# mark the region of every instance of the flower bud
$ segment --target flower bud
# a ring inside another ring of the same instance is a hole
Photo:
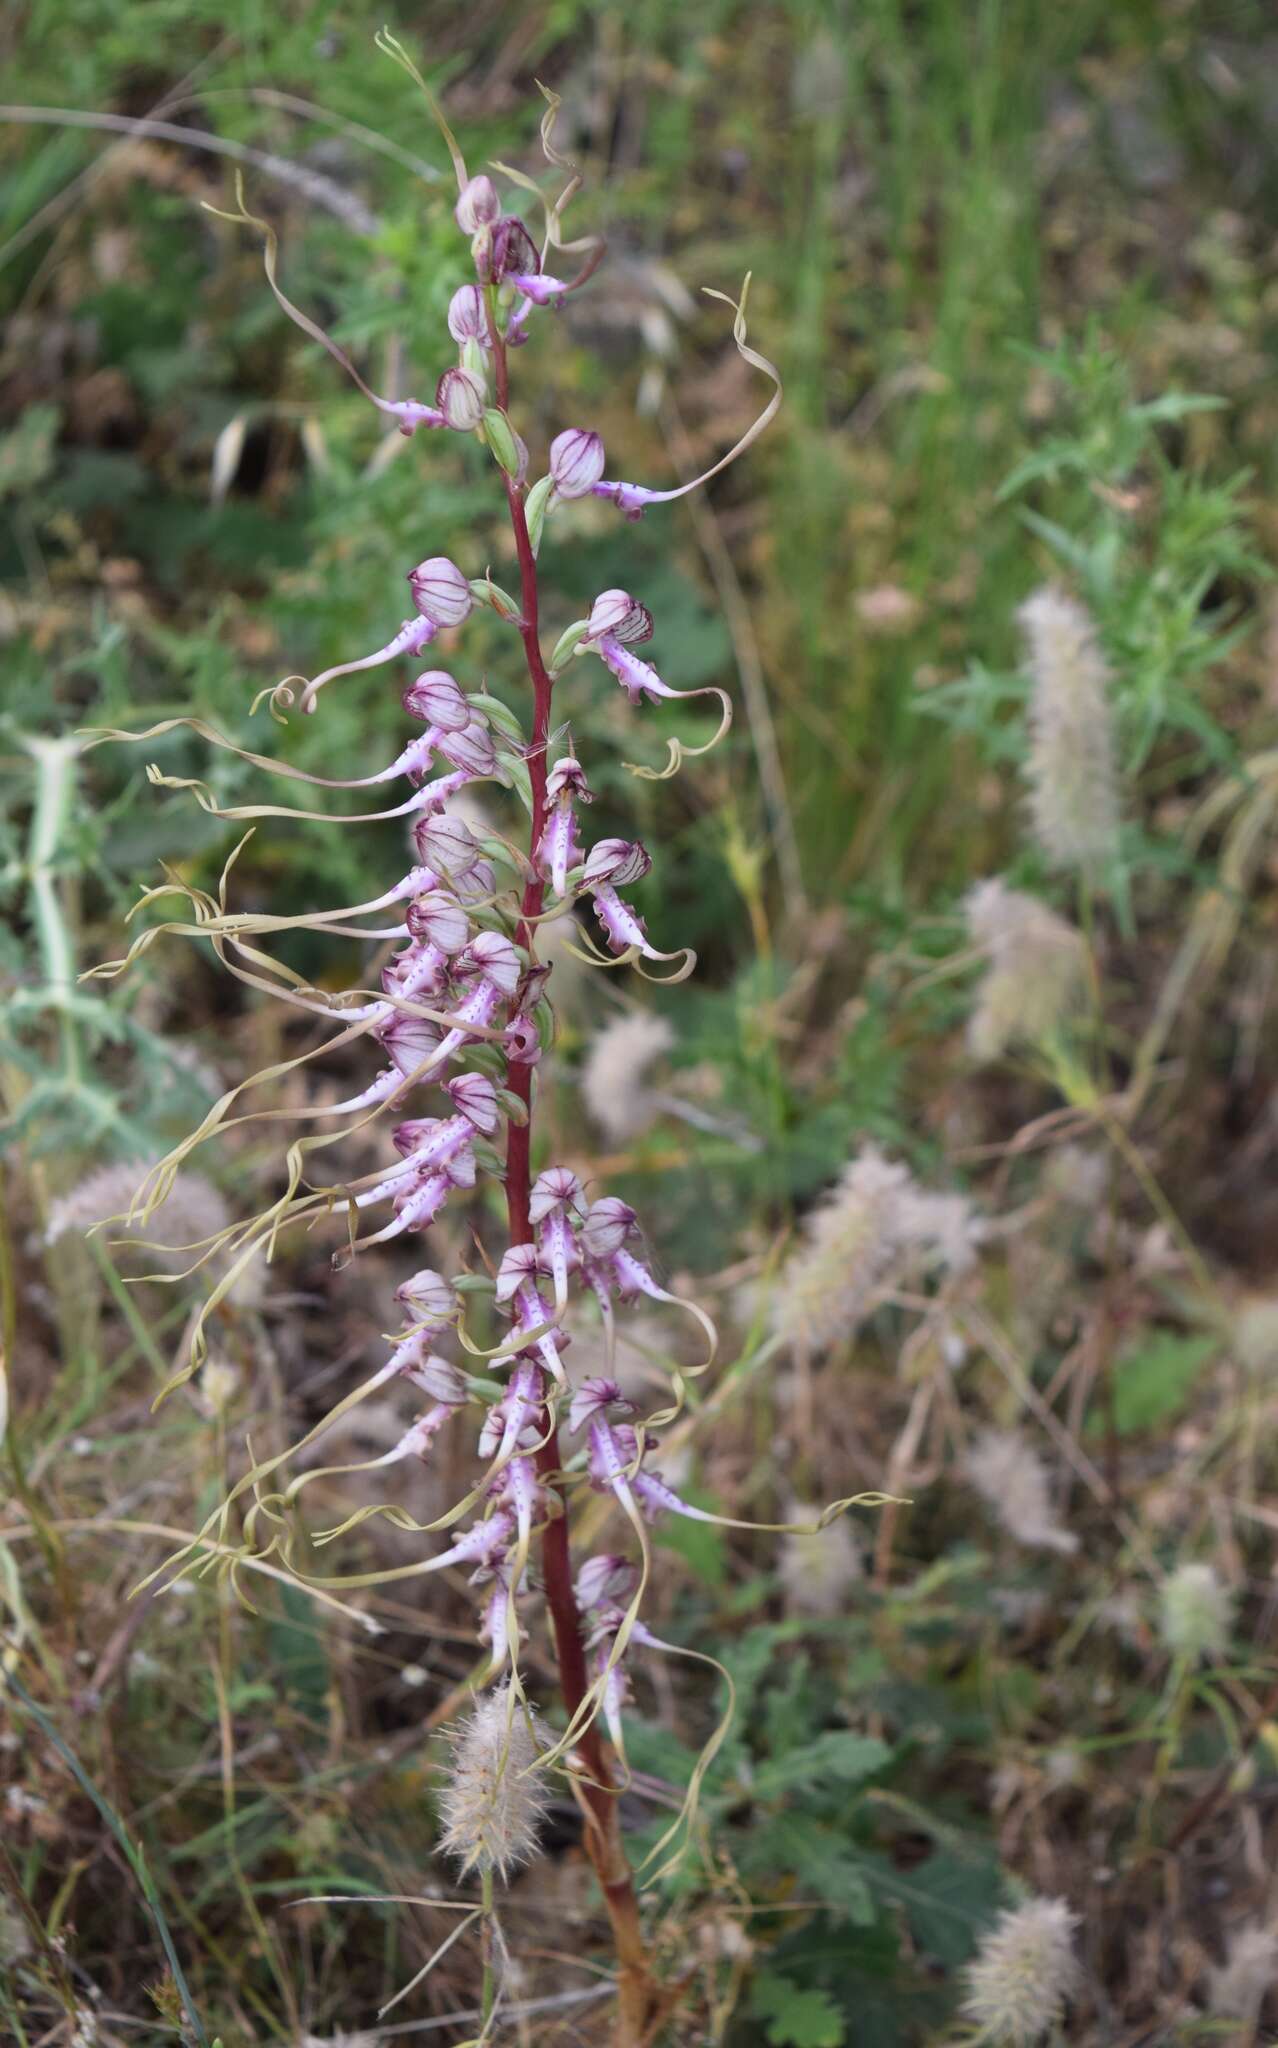
[[[514,431],[506,414],[498,408],[489,408],[482,413],[482,423],[488,444],[501,467],[512,478],[518,479],[526,472],[528,456],[526,446]]]
[[[551,655],[550,670],[552,676],[560,672],[574,654],[583,649],[589,630],[588,620],[578,620],[568,627],[559,638]]]
[[[519,606],[509,594],[493,582],[490,576],[479,579],[474,579],[470,586],[473,594],[482,601],[490,604],[499,616],[510,621],[519,622],[521,615]]]
[[[569,429],[554,437],[549,452],[549,469],[557,494],[563,499],[572,499],[588,495],[602,476],[605,460],[604,445],[600,436],[591,430]]]
[[[408,1312],[415,1323],[441,1327],[454,1320],[458,1307],[457,1296],[451,1284],[438,1273],[429,1269],[422,1269],[400,1285],[395,1291],[395,1298]]]
[[[531,1190],[529,1216],[534,1225],[540,1224],[560,1208],[581,1212],[582,1204],[582,1186],[578,1177],[569,1167],[555,1166],[547,1169],[539,1175]]]
[[[496,755],[491,733],[486,722],[479,717],[473,717],[462,732],[446,735],[439,749],[454,766],[474,776],[489,776],[496,769]]]
[[[473,598],[469,583],[460,570],[448,557],[427,558],[408,577],[417,612],[437,627],[458,626],[468,617],[473,607]]]
[[[469,339],[462,344],[460,360],[461,367],[474,376],[486,393],[488,385],[488,365],[483,342],[477,339]]]
[[[468,957],[483,977],[506,995],[513,995],[518,984],[520,969],[519,957],[511,941],[500,932],[486,931],[479,934],[468,949]]]
[[[459,732],[470,722],[472,714],[469,706],[453,678],[444,671],[428,671],[419,676],[404,693],[402,701],[405,710],[425,723],[446,732]]]
[[[636,1211],[618,1197],[603,1197],[591,1205],[580,1231],[582,1249],[589,1257],[604,1258],[621,1249],[636,1224]]]
[[[483,346],[489,346],[489,331],[482,287],[472,284],[462,286],[452,295],[447,316],[447,323],[450,334],[461,348],[469,342],[476,341]]]
[[[454,878],[453,886],[460,900],[473,904],[491,902],[496,892],[496,879],[494,867],[490,860],[481,857],[466,873]]]
[[[441,1032],[429,1019],[398,1013],[377,1028],[377,1033],[396,1069],[405,1079],[416,1073],[437,1050],[441,1042]]]
[[[455,884],[457,878],[469,872],[480,858],[479,844],[471,830],[461,819],[444,814],[434,814],[419,819],[414,829],[416,848],[423,864]]]
[[[522,1286],[529,1283],[535,1284],[542,1270],[536,1247],[528,1242],[509,1247],[504,1253],[496,1276],[495,1297],[499,1305],[511,1301]]]
[[[638,1569],[626,1559],[615,1554],[600,1554],[586,1559],[577,1575],[575,1589],[578,1605],[584,1612],[602,1605],[628,1601],[638,1580]]]
[[[597,841],[587,856],[583,872],[583,884],[587,889],[601,884],[624,885],[643,879],[651,870],[651,858],[640,842],[628,842],[616,837]]]
[[[494,224],[500,216],[500,200],[492,180],[484,173],[470,179],[462,191],[455,208],[455,218],[463,233],[474,235],[479,228]]]
[[[456,1365],[434,1354],[428,1354],[422,1361],[405,1369],[404,1375],[436,1402],[448,1406],[464,1406],[469,1398],[469,1389],[465,1378]]]
[[[546,513],[555,487],[554,478],[548,475],[540,479],[529,492],[525,502],[525,517],[531,546],[534,557],[538,554]]]
[[[481,381],[470,369],[453,367],[443,372],[436,389],[436,403],[443,415],[445,425],[457,431],[473,431],[484,419],[486,394]]]
[[[476,1072],[467,1072],[459,1075],[444,1085],[456,1111],[466,1117],[483,1135],[491,1135],[496,1131],[498,1120],[498,1105],[495,1087],[488,1077]]]
[[[588,624],[588,636],[592,641],[607,636],[624,643],[645,641],[651,637],[653,630],[652,614],[625,591],[614,589],[602,593],[593,604]]]
[[[405,919],[411,938],[418,943],[433,945],[448,956],[459,952],[468,942],[471,935],[470,922],[464,910],[453,897],[441,891],[433,891],[416,899],[409,905]]]

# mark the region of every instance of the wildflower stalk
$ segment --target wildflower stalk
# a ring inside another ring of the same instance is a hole
[[[576,1743],[584,1774],[580,1790],[586,1819],[586,1845],[607,1907],[620,1968],[618,2043],[639,2039],[651,2005],[650,1978],[633,1878],[621,1841],[616,1800],[597,1722],[591,1717]],[[546,761],[553,688],[540,645],[538,576],[522,491],[515,479],[503,475],[520,576],[520,635],[533,696],[533,722],[527,757],[531,790],[529,868],[515,944],[528,949],[544,906],[545,883],[534,856],[546,825]],[[570,1724],[577,1718],[589,1686],[585,1651],[574,1590],[557,1420],[547,1401],[547,1374],[541,1370],[543,1402],[537,1427],[536,1473],[542,1484],[557,1494],[562,1511],[548,1519],[541,1533],[543,1584],[552,1627],[561,1693]],[[524,1106],[525,1116],[508,1121],[505,1180],[509,1244],[532,1244],[531,1202],[532,1068],[507,1057],[506,1086]],[[489,293],[487,310],[497,407],[504,415],[509,403],[509,361]]]
[[[37,764],[36,796],[28,852],[31,912],[44,968],[49,999],[59,1013],[63,1055],[62,1074],[66,1086],[73,1087],[82,1077],[81,1048],[71,1001],[76,985],[74,947],[59,894],[55,868],[56,855],[75,800],[76,761],[81,745],[75,737],[48,738],[25,735],[22,742]]]
[[[682,980],[695,962],[690,950],[660,951],[621,890],[649,873],[652,858],[638,840],[580,841],[578,809],[593,799],[571,738],[550,762],[554,679],[576,655],[596,658],[635,704],[713,695],[721,717],[713,740],[694,746],[670,739],[665,768],[634,766],[636,775],[662,780],[725,734],[732,707],[719,686],[676,691],[634,649],[654,632],[648,609],[625,590],[604,590],[543,656],[537,558],[548,514],[561,502],[602,494],[631,519],[706,480],[663,491],[602,479],[605,451],[598,433],[569,427],[550,443],[548,474],[527,486],[528,451],[509,420],[510,359],[533,309],[556,306],[588,277],[599,253],[560,238],[560,215],[578,180],[551,140],[556,102],[551,94],[541,133],[548,161],[571,174],[558,200],[546,206],[546,247],[540,252],[486,175],[460,179],[455,219],[471,241],[477,281],[454,292],[447,323],[461,359],[438,378],[435,405],[381,397],[279,286],[275,232],[244,205],[223,216],[262,235],[268,283],[283,311],[352,375],[365,396],[405,432],[475,433],[502,473],[519,579],[517,598],[433,555],[408,575],[414,613],[375,650],[275,685],[270,709],[311,712],[330,683],[417,656],[482,602],[519,633],[532,700],[530,729],[484,689],[467,692],[442,668],[419,672],[402,701],[423,729],[387,766],[355,779],[322,778],[235,746],[198,717],[167,720],[144,735],[97,731],[91,745],[187,727],[256,768],[333,790],[363,791],[404,777],[413,794],[389,809],[316,813],[263,803],[220,808],[211,788],[147,771],[161,785],[191,788],[204,810],[227,819],[323,817],[337,828],[412,815],[415,862],[405,877],[369,901],[284,918],[230,908],[231,854],[213,895],[172,880],[142,898],[185,897],[186,916],[146,926],[125,958],[94,971],[111,977],[165,931],[211,940],[217,959],[245,984],[329,1025],[326,1041],[230,1087],[192,1135],[150,1171],[130,1214],[143,1223],[170,1194],[186,1157],[217,1132],[284,1115],[308,1128],[286,1148],[286,1189],[260,1213],[184,1248],[223,1265],[167,1392],[204,1365],[208,1318],[255,1259],[272,1256],[282,1230],[342,1217],[348,1239],[333,1263],[431,1228],[449,1197],[491,1171],[504,1183],[508,1235],[492,1289],[510,1331],[486,1351],[467,1330],[464,1295],[479,1276],[448,1278],[425,1265],[395,1290],[403,1321],[387,1358],[288,1449],[250,1466],[165,1570],[266,1570],[341,1608],[343,1594],[465,1564],[486,1588],[480,1628],[490,1652],[477,1706],[455,1750],[441,1846],[483,1885],[485,2040],[500,2008],[502,1933],[492,1911],[492,1882],[535,1853],[546,1772],[568,1772],[618,1956],[616,2048],[640,2048],[664,2009],[643,1941],[635,1884],[618,1829],[630,1647],[715,1662],[653,1635],[639,1615],[652,1555],[645,1526],[670,1514],[750,1528],[686,1502],[646,1461],[683,1406],[687,1378],[712,1362],[717,1334],[702,1309],[663,1287],[640,1255],[638,1217],[619,1197],[590,1199],[567,1165],[532,1173],[533,1070],[541,1056],[540,1006],[548,966],[537,958],[540,923],[589,898],[604,937],[588,944],[594,965],[665,963],[662,980]],[[418,1524],[389,1499],[358,1510],[314,1540],[317,1550],[380,1513],[444,1543],[406,1565],[346,1574],[316,1573],[291,1510],[314,1479],[428,1457],[434,1436],[477,1400],[468,1372],[434,1348],[442,1340],[508,1374],[478,1433],[483,1475],[430,1524]],[[594,1298],[612,1363],[617,1308],[654,1301],[691,1316],[709,1347],[704,1361],[670,1374],[671,1404],[641,1420],[610,1371],[570,1387],[561,1356],[572,1292]],[[287,1481],[282,1470],[378,1387],[415,1385],[430,1401],[388,1453],[360,1464],[309,1465]],[[311,988],[257,941],[296,927],[369,941],[406,939],[372,988]],[[287,1111],[236,1108],[246,1093],[365,1038],[390,1062],[352,1097]],[[519,1673],[520,1613],[536,1541],[567,1726],[544,1741]],[[470,782],[513,782],[530,812],[526,854],[508,849],[521,878],[512,904],[481,841],[448,805]],[[585,1479],[628,1523],[640,1555],[571,1557],[560,1418],[586,1442]],[[396,1160],[352,1179],[314,1180],[312,1161],[391,1109]],[[727,1711],[693,1770],[682,1809],[649,1858],[672,1852],[654,1882],[679,1860],[692,1829],[703,1776],[729,1725],[732,1684]],[[732,305],[734,346],[774,387],[756,423],[709,475],[747,447],[777,409],[777,372],[746,343],[745,289]],[[547,273],[546,256],[576,250],[587,258],[568,284]],[[420,1087],[443,1090],[444,1116],[404,1114]],[[487,1146],[505,1119],[505,1159]],[[237,1506],[244,1518],[240,1544],[227,1542]],[[390,1205],[391,1221],[368,1229],[376,1205]],[[392,38],[381,43],[418,75]],[[827,1508],[819,1526],[854,1503]]]
[[[481,1999],[481,2038],[487,2034],[494,2009],[496,1994],[496,1980],[492,1957],[493,1943],[494,1885],[492,1865],[486,1865],[481,1872],[482,1958]]]

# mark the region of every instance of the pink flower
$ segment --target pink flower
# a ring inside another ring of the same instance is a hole
[[[595,645],[604,638],[628,644],[648,640],[653,633],[653,620],[651,612],[626,592],[618,588],[602,592],[594,601],[589,617],[585,645]]]
[[[604,445],[600,436],[591,430],[569,429],[554,437],[549,450],[549,470],[557,495],[564,499],[573,499],[590,494],[601,476],[605,459]]]
[[[547,778],[546,793],[548,814],[536,852],[537,863],[561,898],[567,893],[567,871],[581,859],[581,850],[577,838],[576,803],[594,801],[582,771],[574,756],[565,756],[553,766]]]
[[[462,286],[454,293],[449,306],[447,321],[450,334],[460,347],[468,341],[477,341],[482,346],[490,348],[491,344],[483,292],[478,285],[469,284]]]
[[[483,383],[475,373],[463,367],[453,367],[444,371],[438,382],[436,399],[445,425],[453,430],[467,432],[475,430],[482,422],[487,400],[487,395]]]
[[[452,732],[461,731],[470,721],[473,713],[453,678],[444,671],[432,670],[422,674],[405,690],[402,700],[404,708],[410,715],[423,720],[430,727]]]
[[[568,289],[563,282],[544,273],[518,273],[508,269],[503,274],[505,280],[526,299],[538,306],[559,305]]]
[[[455,218],[463,233],[473,234],[482,227],[491,226],[500,217],[500,201],[492,180],[484,173],[470,179],[463,189],[455,207]]]
[[[458,626],[464,622],[473,608],[474,598],[469,583],[456,564],[446,557],[434,557],[421,562],[409,575],[408,580],[417,612],[435,628]]]
[[[534,277],[540,272],[540,264],[535,246],[523,222],[515,216],[505,216],[497,222],[492,231],[489,261],[490,274],[494,282]]]

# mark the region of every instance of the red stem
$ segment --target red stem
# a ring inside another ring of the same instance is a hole
[[[631,1873],[621,1845],[615,1794],[605,1748],[593,1718],[575,1744],[584,1770],[582,1793],[587,1822],[585,1842],[605,1897],[620,1961],[618,2043],[640,2041],[651,2007],[650,1983]],[[573,1586],[566,1502],[557,1427],[548,1405],[541,1412],[536,1470],[543,1485],[558,1495],[559,1507],[542,1531],[542,1574],[553,1631],[561,1690],[570,1721],[575,1717],[590,1685]],[[553,685],[540,649],[537,567],[526,518],[522,486],[507,475],[505,485],[520,574],[520,633],[533,692],[533,728],[527,756],[532,798],[530,852],[534,857],[545,825],[546,762]],[[531,1067],[507,1062],[507,1087],[525,1105],[525,1121],[508,1121],[505,1181],[510,1244],[531,1243]],[[544,884],[533,861],[523,894],[515,943],[531,950],[544,901]],[[488,313],[497,407],[505,413],[509,394],[508,354],[496,324],[490,297]]]

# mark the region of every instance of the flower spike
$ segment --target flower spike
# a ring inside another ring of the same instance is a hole
[[[256,1263],[270,1262],[288,1230],[325,1235],[336,1271],[372,1247],[402,1244],[406,1257],[376,1358],[349,1392],[292,1447],[248,1466],[170,1565],[180,1575],[215,1572],[239,1592],[250,1571],[282,1578],[343,1611],[345,1594],[456,1570],[474,1587],[481,1694],[443,1799],[447,1846],[481,1878],[487,1952],[501,1976],[501,1933],[492,1914],[492,1883],[533,1853],[550,1770],[569,1776],[587,1819],[584,1841],[621,1925],[637,1924],[611,1817],[627,1780],[624,1715],[636,1653],[677,1654],[641,1618],[652,1557],[649,1524],[669,1515],[746,1527],[691,1504],[652,1464],[654,1433],[676,1420],[699,1365],[668,1365],[669,1396],[640,1412],[615,1375],[616,1332],[627,1310],[691,1315],[713,1357],[717,1333],[703,1310],[660,1284],[630,1204],[591,1185],[570,1127],[564,1153],[548,1165],[535,1119],[542,1061],[554,1038],[553,977],[542,929],[559,919],[578,958],[677,982],[695,963],[690,950],[658,950],[628,895],[653,867],[645,845],[616,833],[587,845],[580,824],[594,797],[571,730],[552,707],[553,688],[577,655],[594,655],[635,706],[713,695],[722,711],[711,746],[727,733],[732,708],[723,689],[676,690],[640,651],[653,636],[652,613],[625,588],[606,588],[561,636],[547,663],[539,648],[538,554],[554,507],[599,496],[633,517],[716,476],[764,430],[781,396],[776,369],[746,344],[746,285],[733,309],[736,349],[774,384],[771,400],[741,440],[696,481],[665,492],[605,479],[605,444],[589,424],[555,431],[536,482],[510,390],[513,356],[536,318],[582,287],[603,252],[597,237],[566,240],[562,223],[580,174],[553,142],[559,99],[547,92],[541,145],[559,177],[548,195],[525,173],[496,165],[471,173],[428,84],[391,33],[376,41],[421,87],[453,162],[456,223],[474,268],[449,299],[433,405],[378,396],[345,351],[282,291],[276,230],[247,211],[240,182],[232,220],[260,236],[268,285],[281,309],[405,435],[436,428],[470,435],[511,514],[512,589],[464,572],[429,533],[408,576],[412,611],[380,647],[263,693],[279,725],[294,704],[309,715],[332,680],[362,675],[374,693],[395,661],[404,727],[381,761],[364,755],[384,721],[371,707],[345,773],[324,777],[234,743],[200,719],[165,719],[139,738],[187,730],[259,770],[323,788],[377,791],[386,808],[346,816],[263,803],[222,805],[217,788],[148,767],[148,777],[221,817],[308,819],[333,828],[405,819],[413,848],[390,869],[401,877],[367,901],[284,916],[231,904],[235,850],[208,891],[170,875],[138,908],[177,894],[131,942],[130,960],[170,933],[203,940],[235,979],[284,1005],[317,1042],[225,1091],[194,1132],[148,1172],[134,1202],[142,1220],[164,1199],[193,1149],[239,1124],[294,1120],[265,1207],[182,1248],[195,1269],[216,1260],[212,1287],[161,1399],[207,1358],[210,1320]],[[429,1543],[408,1563],[318,1576],[298,1505],[316,1481],[356,1472],[377,1493],[308,1538],[334,1544],[375,1516]],[[493,640],[523,648],[531,689],[521,709],[502,683],[426,665],[434,641],[463,627],[477,606],[493,613]],[[416,1521],[399,1487],[450,1429],[465,1431],[483,1466],[432,1521]],[[541,1626],[543,1598],[564,1677],[568,1708],[554,1738],[543,1733],[525,1694],[524,1630]],[[307,978],[272,950],[274,936],[302,930],[380,949],[343,985]],[[572,1561],[569,1520],[587,1483],[621,1511],[624,1549]],[[302,1075],[333,1053],[344,1063],[300,1108],[244,1109],[240,1095],[268,1081]],[[343,1464],[337,1426],[376,1391],[396,1418],[374,1455]],[[465,808],[480,781],[515,796],[530,820],[518,843]],[[694,1767],[684,1807],[655,1854],[686,1840],[722,1721]],[[603,1368],[571,1373],[582,1307],[603,1324]],[[631,770],[660,780],[705,748],[671,739],[666,767]],[[529,225],[505,203],[493,169],[534,199]],[[504,1191],[506,1228],[498,1237],[493,1202],[477,1189]],[[308,1453],[331,1430],[332,1464]],[[467,1246],[464,1272],[448,1271],[456,1246]],[[371,1057],[348,1075],[351,1051]]]

